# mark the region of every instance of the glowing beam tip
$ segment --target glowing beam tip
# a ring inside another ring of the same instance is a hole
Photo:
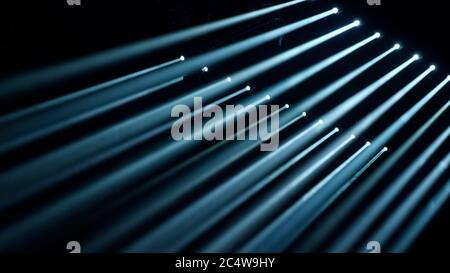
[[[246,88],[244,88],[248,91],[251,91],[251,86],[246,86]]]
[[[302,114],[303,117],[306,117],[308,115],[306,114],[308,113],[304,112]]]
[[[381,37],[381,33],[380,32],[376,32],[374,35],[375,38],[380,38]]]
[[[356,137],[353,133],[350,138],[353,139],[357,138]]]
[[[227,80],[227,82],[231,82],[232,81],[231,77],[229,77],[225,80]]]
[[[206,66],[202,68],[202,72],[206,73],[207,72],[209,71],[209,68]]]
[[[397,50],[401,48],[401,45],[398,43],[397,42],[394,46],[394,49]]]
[[[180,55],[180,59],[179,57],[180,61],[185,61],[185,57],[182,55],[181,57]]]
[[[360,20],[356,20],[352,23],[356,26],[360,26],[361,25],[361,21]]]
[[[385,147],[383,149],[384,152],[387,152],[389,150],[387,149],[389,148]]]
[[[288,109],[289,109],[290,105],[289,107],[289,104],[285,104],[285,108]]]
[[[339,8],[335,7],[332,9],[333,14],[335,14],[339,13]]]
[[[436,66],[435,65],[431,65],[429,69],[432,71],[436,70]]]
[[[334,130],[335,132],[339,132],[341,130],[339,128],[335,128]]]
[[[448,80],[446,81],[450,81],[450,75],[448,75],[446,79]]]
[[[419,60],[420,59],[420,55],[418,54],[414,54],[413,57],[414,60]]]
[[[270,95],[266,95],[265,99],[268,100],[272,99],[271,98],[271,96]]]
[[[371,144],[372,143],[368,141],[367,143],[366,141],[366,146],[370,146]]]
[[[323,124],[325,122],[323,120],[319,120],[318,122],[319,124]]]

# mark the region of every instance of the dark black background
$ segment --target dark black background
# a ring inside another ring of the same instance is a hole
[[[52,1],[11,1],[0,8],[2,20],[0,27],[0,77],[7,78],[27,70],[36,69],[110,48],[188,27],[282,2],[273,0],[190,1],[186,0],[134,1],[118,1],[82,0],[82,6],[68,6],[64,0]],[[419,52],[423,57],[421,67],[405,76],[405,82],[432,63],[436,64],[439,70],[429,85],[424,85],[424,93],[450,72],[450,40],[448,12],[445,1],[439,0],[421,1],[399,0],[382,0],[382,6],[368,6],[365,0],[329,1],[316,0],[305,5],[305,12],[311,14],[337,5],[343,10],[342,15],[345,20],[331,19],[338,24],[349,22],[355,18],[362,20],[365,31],[360,37],[377,30],[384,34],[383,49],[399,41],[405,48],[405,54]],[[144,67],[147,62],[154,63],[178,57],[181,53],[188,56],[198,54],[231,42],[293,21],[304,12],[300,7],[286,12],[278,12],[273,16],[265,17],[252,22],[237,26],[228,31],[197,39],[163,51],[156,56],[145,56],[141,59],[131,61],[118,67],[109,67],[80,81],[73,83],[65,90],[59,89],[46,92],[33,97],[7,102],[1,112],[9,112],[99,81]],[[450,237],[447,232],[450,227],[450,208],[448,204],[417,242],[413,249],[420,252],[433,251],[445,251],[450,243]],[[427,109],[427,113],[416,120],[418,124],[412,124],[389,146],[394,147],[400,144],[425,120],[449,98],[447,91]],[[255,56],[229,64],[227,67],[213,68],[210,77],[252,62],[265,54],[257,51]],[[266,46],[269,49],[295,45],[297,37],[290,36]],[[435,127],[430,134],[431,139],[443,130]],[[436,156],[431,166],[448,151],[444,149],[442,153]],[[304,37],[314,37],[314,30],[307,30]],[[382,124],[380,122],[367,136],[372,136]],[[328,71],[325,75],[332,78],[336,71]],[[448,113],[441,124],[448,126]],[[318,51],[313,51],[319,56],[328,54]],[[395,109],[388,118],[395,119]],[[282,77],[285,71],[279,71],[278,77]],[[263,86],[265,81],[260,79],[258,83]],[[193,77],[192,82],[203,80]],[[287,71],[294,69],[291,64]],[[366,50],[381,51],[375,48]],[[359,56],[371,53],[366,51]],[[400,86],[401,82],[392,86]],[[340,42],[342,46],[348,43]],[[357,56],[351,60],[357,61]],[[308,64],[307,57],[304,65]],[[403,109],[408,109],[406,104]]]

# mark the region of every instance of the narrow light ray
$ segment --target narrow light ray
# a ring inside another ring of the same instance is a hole
[[[248,243],[246,245],[245,250],[249,252],[281,252],[285,250],[306,227],[311,222],[315,219],[311,217],[311,214],[316,213],[324,209],[316,205],[311,207],[311,202],[308,203],[313,196],[323,204],[319,205],[325,204],[328,200],[324,198],[316,198],[315,195],[329,183],[333,178],[338,173],[368,147],[371,143],[367,143],[349,158],[325,178],[305,194],[296,202],[286,210],[273,222],[265,228]]]
[[[449,200],[450,196],[450,179],[430,200],[414,217],[411,223],[395,240],[391,246],[387,250],[388,252],[393,253],[398,253],[407,251],[410,246],[414,243],[416,239],[429,223],[445,204]],[[433,179],[432,175],[427,179]],[[443,164],[437,167],[442,168]]]
[[[419,204],[426,196],[428,194],[439,179],[448,168],[450,161],[450,154],[438,164],[438,165],[406,198],[393,212],[391,212],[384,222],[369,238],[375,238],[382,245],[386,245],[392,238],[394,234],[401,226],[412,214]]]
[[[180,212],[170,220],[145,237],[139,239],[136,244],[129,247],[126,251],[135,251],[139,249],[166,248],[163,242],[167,242],[167,239],[177,242],[166,251],[171,251],[182,248],[215,223],[254,194],[255,192],[241,196],[229,193],[231,190],[241,192],[246,189],[243,186],[244,182],[239,179],[240,185],[234,184],[232,180],[216,188],[210,193],[196,202],[185,210]],[[189,237],[183,235],[179,228],[181,226],[189,225],[192,231]],[[305,153],[304,156],[326,140],[325,138]],[[334,129],[331,133],[326,136],[327,139],[336,133]],[[251,167],[237,176],[241,177],[243,173],[250,171]],[[214,199],[214,205],[210,202]],[[261,160],[267,160],[266,157]],[[238,182],[238,179],[233,180]],[[185,219],[191,219],[188,221]]]
[[[296,0],[266,8],[250,12],[201,25],[165,35],[159,37],[137,42],[133,44],[120,47],[58,65],[53,66],[46,69],[35,72],[31,72],[0,83],[0,90],[4,91],[0,94],[7,96],[12,92],[16,93],[19,90],[26,90],[35,87],[36,83],[40,85],[51,82],[57,82],[70,77],[80,76],[99,69],[138,57],[144,54],[149,54],[159,49],[167,47],[183,41],[193,39],[209,33],[265,15],[279,10],[287,8],[306,1],[307,0]]]

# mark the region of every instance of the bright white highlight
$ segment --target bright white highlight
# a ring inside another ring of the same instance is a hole
[[[340,10],[336,7],[332,9],[332,12],[335,14],[337,14],[339,11]]]
[[[335,128],[334,130],[335,132],[339,132],[341,130],[339,128]]]
[[[387,152],[389,149],[386,147],[384,147],[383,150],[385,152]]]
[[[360,26],[361,25],[361,21],[359,20],[355,20],[353,24],[356,26]]]
[[[231,77],[228,77],[227,80],[229,82],[233,81],[232,80]]]
[[[206,72],[205,73],[209,71],[209,68],[206,66],[202,68],[202,72]]]
[[[185,57],[183,56],[182,55],[179,59],[181,60],[179,61],[185,61]]]
[[[251,89],[251,86],[246,86],[245,90],[246,89],[248,91],[252,90]]]
[[[366,142],[366,145],[369,146],[371,145],[371,142],[367,141],[369,142]]]
[[[290,105],[289,107],[289,104],[286,104],[285,107],[287,109],[289,109]]]
[[[394,46],[394,50],[395,49],[397,50],[401,48],[401,45],[398,43],[397,42]]]
[[[436,70],[436,66],[435,65],[431,65],[430,68],[431,72],[432,71]]]
[[[420,55],[416,54],[414,55],[413,56],[414,61],[415,60],[419,60],[420,59]]]
[[[380,32],[376,32],[375,35],[376,38],[380,38],[381,37],[381,33]]]
[[[266,97],[266,100],[270,100],[271,98],[271,96],[270,95],[266,95],[265,99]]]
[[[308,115],[306,114],[308,113],[304,112],[302,114],[303,117],[306,117]]]

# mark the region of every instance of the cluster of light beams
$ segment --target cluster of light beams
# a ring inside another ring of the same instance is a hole
[[[293,31],[336,13],[332,9],[300,21],[236,43],[196,57],[191,58],[188,60],[183,56],[175,60],[147,69],[89,88],[71,94],[30,108],[8,117],[8,122],[21,125],[14,127],[2,138],[12,140],[12,143],[3,141],[1,147],[11,149],[35,139],[45,136],[73,125],[129,102],[162,89],[178,81],[198,68],[202,64],[206,62],[213,64],[219,62]],[[200,69],[205,73],[209,71],[208,65]],[[29,130],[34,131],[32,135],[24,134]],[[170,65],[184,62],[176,67]]]
[[[306,1],[307,0],[296,0],[288,2],[231,17],[182,30],[155,38],[153,38],[110,50],[97,54],[37,71],[33,71],[23,75],[7,80],[0,82],[1,95],[6,97],[13,96],[17,96],[17,93],[22,94],[30,89],[35,88],[36,84],[43,85],[52,82],[58,82],[65,80],[69,77],[75,78],[81,75],[85,75],[96,70],[144,55],[152,53],[162,48],[171,46],[186,40],[192,39],[238,24],[293,6]],[[337,13],[335,8],[331,10],[333,14]]]
[[[296,202],[286,210],[275,220],[267,227],[265,228],[249,242],[246,245],[243,250],[246,252],[281,252],[286,250],[287,248],[304,229],[316,218],[318,213],[326,208],[321,206],[326,205],[329,198],[321,198],[317,196],[337,174],[367,148],[371,143],[367,143],[362,147],[325,178],[306,193]],[[312,217],[315,213],[316,217]]]
[[[426,204],[414,217],[407,229],[395,239],[391,246],[386,250],[389,252],[396,253],[405,252],[414,242],[427,225],[445,204],[448,200],[450,196],[450,181],[447,181],[445,185],[440,189],[437,192]],[[448,168],[449,160],[449,156],[447,156],[445,160],[440,164],[436,168],[426,179],[423,183],[427,183],[429,181],[434,181],[442,170]]]
[[[283,112],[281,127],[267,137],[292,129],[298,130],[276,150],[248,164],[237,174],[232,174],[214,185],[212,189],[205,189],[208,182],[221,172],[245,157],[265,140],[229,144],[225,141],[214,143],[183,162],[162,173],[157,173],[164,167],[171,164],[175,156],[187,156],[199,146],[195,143],[164,141],[144,151],[131,162],[78,187],[66,196],[50,201],[48,206],[11,224],[0,233],[0,246],[12,249],[16,242],[33,241],[40,233],[56,230],[59,226],[116,195],[116,200],[108,209],[122,208],[131,203],[127,213],[117,216],[109,226],[101,227],[85,244],[89,250],[101,251],[164,213],[170,208],[182,205],[175,213],[121,246],[124,252],[171,252],[185,250],[230,216],[231,225],[195,247],[201,252],[276,252],[288,250],[318,249],[345,220],[352,222],[325,246],[328,252],[343,252],[361,249],[360,242],[368,236],[385,244],[393,242],[389,252],[404,251],[450,195],[450,184],[446,184],[436,195],[431,206],[421,210],[399,238],[393,236],[436,184],[450,164],[450,155],[446,156],[418,186],[414,188],[372,233],[369,229],[409,185],[422,166],[436,154],[450,135],[449,127],[369,204],[362,213],[351,219],[352,213],[377,184],[450,107],[450,101],[436,113],[357,188],[331,211],[331,218],[321,219],[319,227],[300,243],[294,243],[316,220],[378,160],[388,151],[385,145],[433,99],[450,81],[450,75],[373,140],[362,146],[324,178],[312,186],[311,182],[345,150],[353,149],[352,142],[389,111],[437,68],[434,64],[336,138],[339,128],[331,129],[341,119],[422,57],[416,54],[377,80],[323,114],[320,120],[302,124],[300,131],[292,126],[305,118],[310,110],[402,47],[399,43],[297,103],[286,104],[263,119],[232,132],[232,137],[243,138],[262,122]],[[203,112],[216,104],[223,104],[238,97],[246,106],[238,113],[227,115],[211,127],[223,126],[232,119],[245,115],[247,110],[282,95],[382,36],[378,32],[324,59],[257,92],[247,93],[253,89],[249,86],[242,87],[253,79],[361,25],[359,19],[348,24],[232,73],[227,77],[212,81],[135,115],[0,174],[0,192],[11,193],[0,198],[0,208],[7,209],[58,184],[68,178],[170,130],[171,122],[167,115],[175,104],[192,105],[193,97],[201,97],[209,105],[190,114],[188,119],[201,119]],[[339,9],[333,8],[287,25],[196,56],[179,58],[21,110],[0,118],[0,125],[19,123],[16,127],[0,135],[0,153],[12,150],[98,116],[181,82],[191,73],[208,73],[214,65],[338,13]],[[103,53],[94,56],[0,82],[1,96],[11,94],[12,89],[19,96],[40,85],[44,80],[56,83],[64,76],[76,77],[105,65],[153,52],[164,46],[168,46],[259,17],[307,1],[297,0],[203,25]],[[204,129],[194,125],[194,139],[201,140]],[[181,204],[198,190],[204,189],[191,203]]]
[[[227,162],[220,157],[213,162],[217,162],[217,167],[207,168],[201,177],[196,177],[197,173],[187,174],[177,183],[173,186],[169,185],[156,196],[158,202],[154,202],[154,198],[147,198],[146,203],[142,204],[124,219],[120,219],[115,225],[116,228],[108,230],[97,236],[92,244],[93,249],[101,248],[101,246],[107,244],[112,240],[116,239],[134,227],[138,226],[147,219],[172,203],[174,199],[183,195],[185,191],[195,187],[197,183],[200,183],[209,176],[242,156],[250,150],[259,145],[259,142],[255,142],[251,147],[244,147],[238,146],[225,154],[223,158],[227,158]],[[247,199],[253,193],[241,196],[236,200],[230,201],[240,193],[247,190],[257,178],[263,177],[264,173],[259,174],[257,171],[270,167],[273,162],[282,162],[284,158],[290,158],[284,154],[288,151],[296,149],[294,145],[301,138],[309,134],[318,127],[322,125],[322,121],[318,121],[310,127],[298,134],[288,142],[284,144],[276,151],[267,155],[238,174],[222,185],[213,190],[200,200],[190,207],[189,211],[194,211],[201,207],[201,209],[204,213],[210,209],[214,210],[225,207],[220,214],[216,213],[214,218],[209,217],[211,223],[215,223],[230,211]],[[278,133],[284,130],[306,116],[302,115],[293,120],[279,129]],[[198,158],[203,158],[205,154],[209,154],[216,151],[219,145],[216,145],[206,151],[198,155]],[[177,187],[177,184],[183,185],[191,175],[194,178],[188,187]],[[160,180],[161,181],[168,176],[163,176]],[[204,223],[203,226],[208,226],[208,223]],[[215,205],[217,201],[218,206]]]
[[[331,250],[333,252],[347,252],[351,250],[358,241],[387,208],[395,199],[408,184],[412,182],[415,175],[420,171],[422,166],[428,161],[448,138],[450,135],[450,127],[445,131],[420,155],[420,157],[404,170],[393,182],[388,185],[375,201],[370,204],[369,206],[360,216],[353,219],[351,226],[341,234],[339,239]]]
[[[392,211],[386,219],[377,229],[373,234],[368,237],[374,238],[383,245],[388,245],[387,243],[392,239],[395,232],[400,229],[401,225],[410,217],[413,211],[431,190],[438,180],[448,168],[450,161],[450,154],[445,158],[444,158],[426,178],[413,190],[394,211]]]
[[[227,211],[231,210],[227,206],[234,196],[220,189],[223,187],[218,187],[216,192],[220,192],[220,200],[227,201],[223,204],[218,202],[218,198],[212,199],[210,194],[207,198],[202,198],[195,205],[179,213],[169,221],[159,227],[153,232],[140,239],[126,250],[131,252],[138,251],[151,251],[151,248],[165,247],[163,241],[168,240],[175,241],[171,248],[164,250],[170,252],[181,248],[195,238],[210,225],[213,220],[217,221],[218,216],[224,216],[223,208],[224,204]],[[237,232],[233,229],[228,230],[227,232],[235,234],[235,236],[242,236],[249,233],[241,229],[253,229],[256,222],[249,220],[260,214],[254,211],[245,219],[246,225],[242,222],[235,227],[241,231]],[[337,153],[352,140],[348,140],[332,153],[324,160],[311,168],[308,173],[312,174],[316,170]],[[192,232],[190,236],[185,236],[184,232],[180,232],[179,227],[180,223],[192,225]],[[256,209],[260,210],[273,209],[272,207],[263,206],[265,207],[258,206]],[[212,205],[210,200],[214,200],[214,205]],[[227,183],[229,189],[231,184]],[[205,204],[211,204],[206,207]],[[199,208],[202,208],[200,213]],[[199,222],[195,221],[197,218]]]
[[[315,64],[300,72],[295,74],[272,86],[264,90],[272,95],[271,96],[275,97],[296,86],[317,74],[321,71],[330,66],[343,59],[347,56],[370,43],[379,38],[376,33],[367,38],[337,53],[332,56],[325,59]]]
[[[115,146],[124,140],[128,143],[120,144],[129,148],[131,144],[135,144],[134,140],[129,141],[140,132],[144,133],[155,125],[155,116],[165,116],[168,112],[172,105],[180,104],[193,96],[216,91],[225,84],[234,86],[239,82],[259,74],[339,35],[358,26],[357,22],[354,22],[313,40],[312,40],[243,70],[224,80],[217,82],[202,89],[195,93],[171,103],[165,107],[160,107],[160,109],[144,113],[126,121],[113,126],[86,138],[74,143],[23,166],[21,166],[4,175],[5,181],[16,181],[13,186],[21,188],[21,195],[26,196],[42,190],[65,177],[75,172],[75,169],[69,170],[57,177],[50,177],[54,169],[63,169],[69,166],[76,166],[76,171],[79,171],[84,166],[89,166],[89,159],[93,157],[97,157],[96,162],[101,158],[112,155],[114,151],[119,151],[123,150]],[[136,168],[148,170],[146,166],[157,163],[160,164],[166,162],[159,157],[156,161],[154,156],[143,159],[132,166],[127,167],[123,172],[129,174],[137,175],[143,173]],[[36,179],[41,176],[43,181],[37,186],[32,186],[27,183],[29,177]],[[124,176],[116,174],[114,179],[120,179]],[[14,177],[14,180],[5,178],[9,176]],[[65,154],[72,154],[70,158],[66,157]],[[116,134],[119,129],[121,134]],[[108,151],[101,155],[102,151]],[[52,165],[52,169],[47,167]],[[172,151],[174,147],[170,147]]]
[[[352,184],[372,166],[381,156],[389,150],[385,147],[376,155],[363,167],[347,182],[343,184],[334,182],[333,188],[327,189],[329,195],[326,197],[316,198],[310,202],[319,202],[322,207],[321,209],[317,210],[308,223],[309,224],[319,217],[322,212],[327,208],[343,193],[352,186]],[[312,252],[317,251],[317,246],[321,244],[325,238],[324,234],[328,234],[332,232],[332,231],[336,225],[336,221],[333,217],[333,223],[328,225],[323,225],[318,229],[312,230],[314,231],[298,243],[291,246],[291,249],[296,252]],[[350,162],[343,167],[345,168]],[[336,176],[335,174],[333,178]]]

